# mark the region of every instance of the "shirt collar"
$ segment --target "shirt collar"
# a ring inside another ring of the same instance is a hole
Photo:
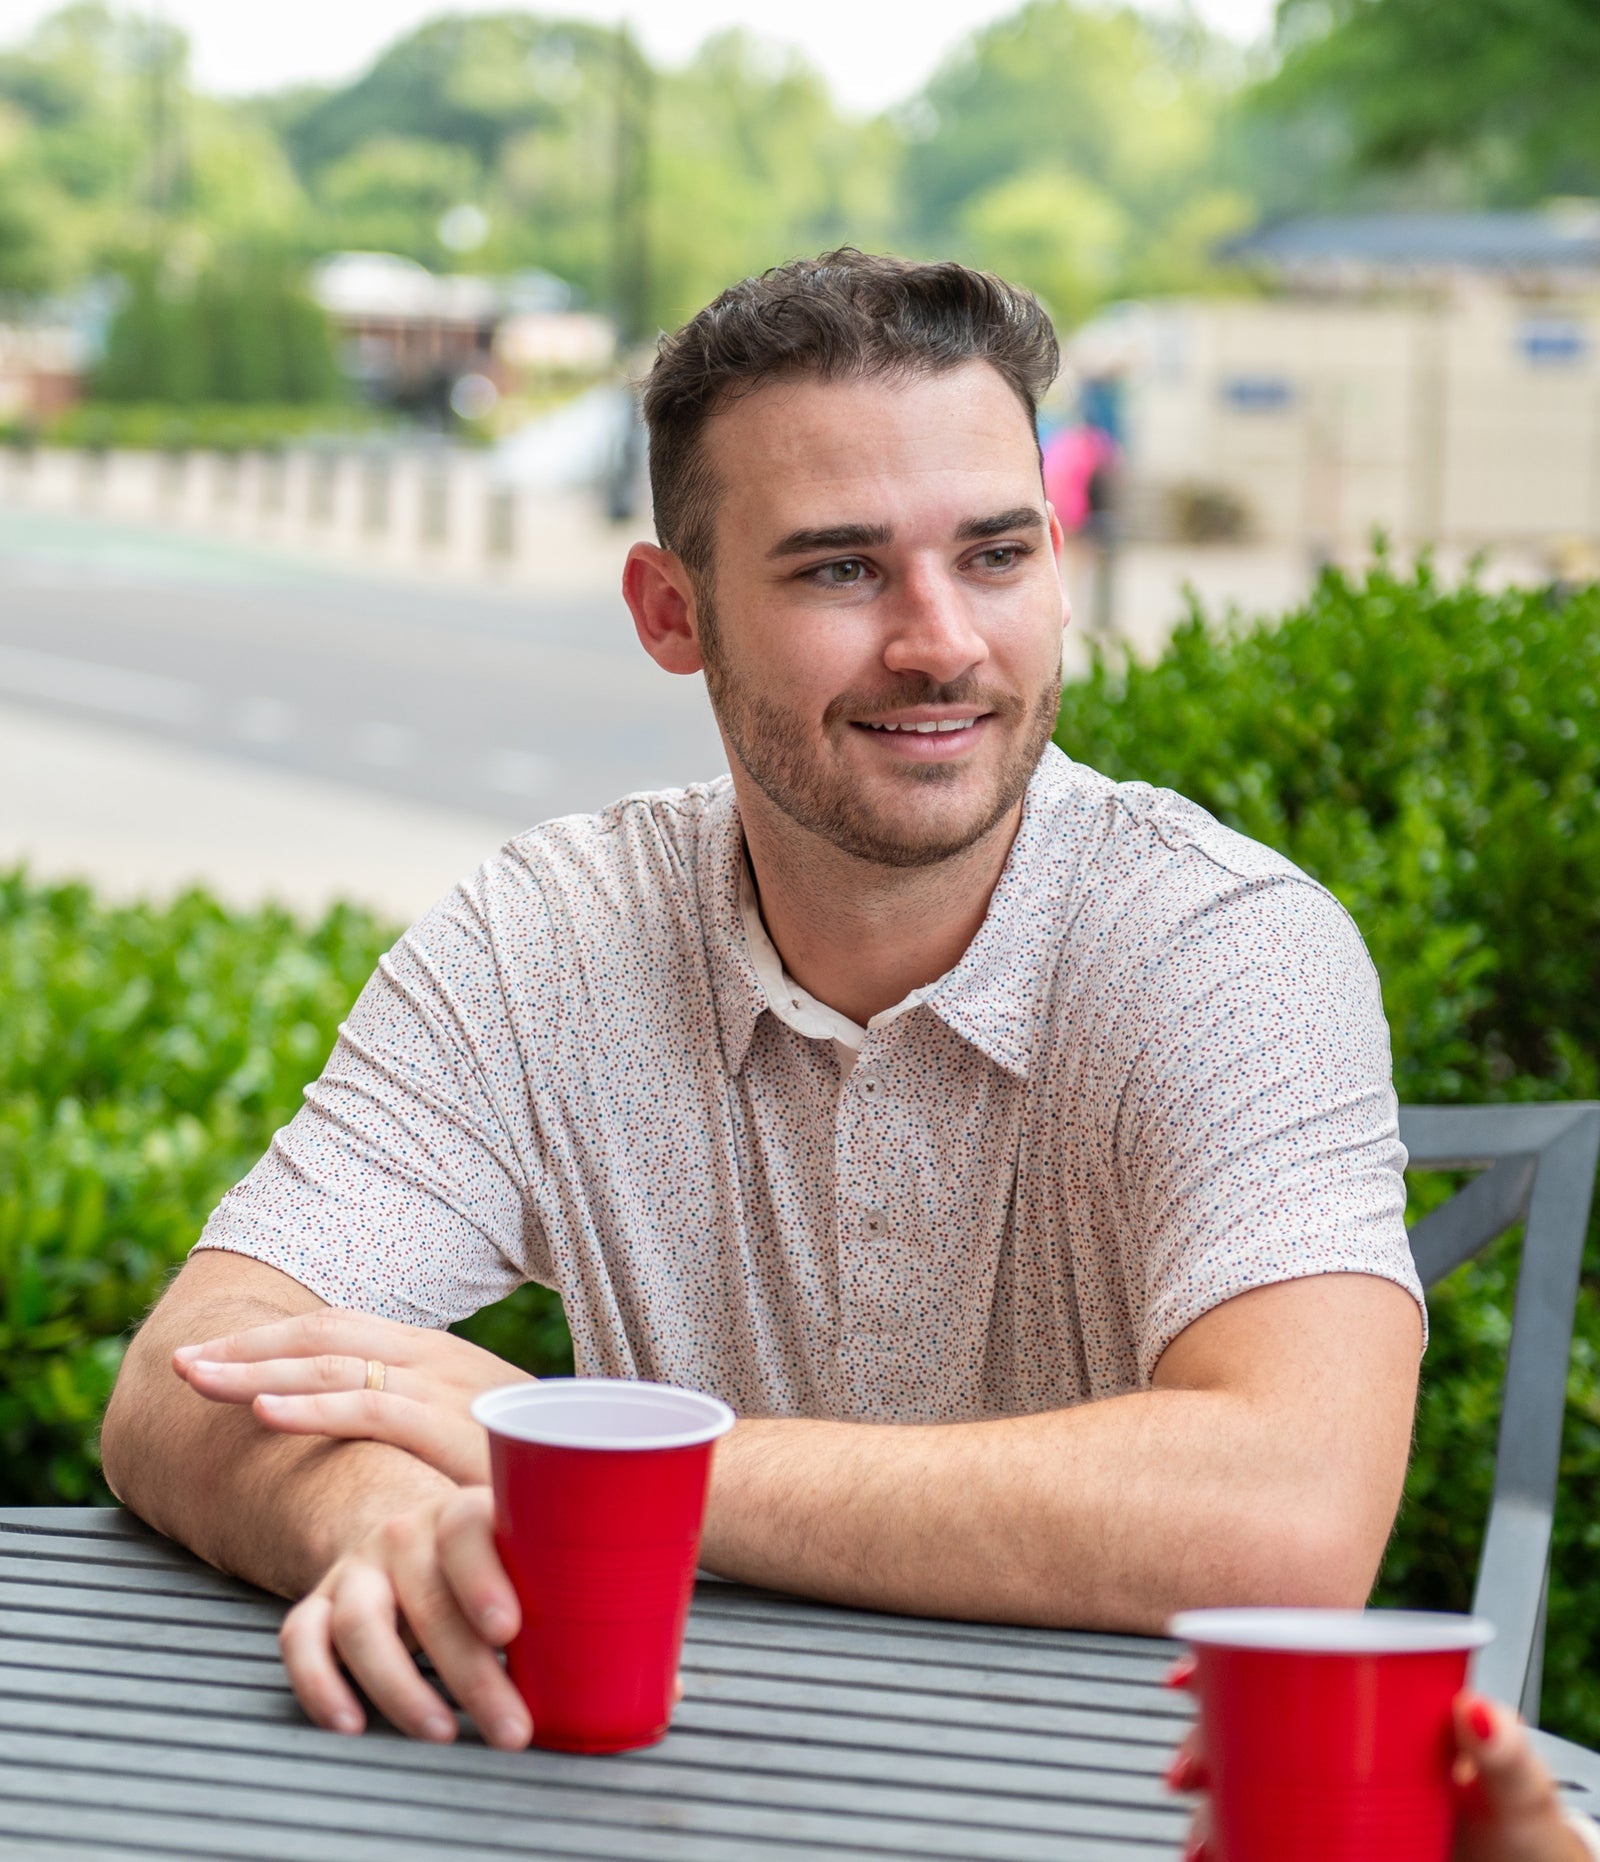
[[[1066,936],[1069,886],[1082,849],[1059,834],[1060,802],[1071,788],[1076,767],[1055,745],[1048,745],[1027,787],[1020,825],[982,925],[956,967],[913,995],[955,1032],[1001,1067],[1026,1081],[1036,1047],[1049,980],[1047,958]],[[748,944],[740,906],[746,855],[731,779],[723,778],[708,810],[708,829],[702,844],[701,889],[714,994],[725,1062],[732,1075],[742,1070],[760,1015],[770,1004]]]
[[[1001,1067],[1026,1082],[1041,1036],[1054,966],[1049,960],[1068,935],[1071,891],[1083,849],[1078,837],[1062,833],[1063,804],[1082,773],[1054,744],[1049,744],[1029,781],[1018,831],[981,927],[954,970],[924,991],[924,1004],[953,1030]]]

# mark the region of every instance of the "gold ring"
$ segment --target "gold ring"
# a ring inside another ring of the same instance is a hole
[[[366,1365],[366,1373],[365,1388],[370,1391],[382,1392],[385,1388],[386,1366],[381,1360],[367,1360]]]

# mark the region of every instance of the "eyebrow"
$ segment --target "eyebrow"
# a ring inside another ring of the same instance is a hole
[[[833,526],[798,529],[788,534],[767,552],[770,560],[825,550],[869,549],[886,546],[893,541],[892,528],[882,524],[845,524]],[[1040,510],[1031,506],[1019,506],[996,514],[964,520],[957,528],[954,541],[961,542],[980,540],[1015,531],[1037,531],[1043,528],[1044,520]]]

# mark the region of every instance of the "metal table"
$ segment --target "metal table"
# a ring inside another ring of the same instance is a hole
[[[1187,1717],[1186,1700],[1161,1686],[1174,1646],[1158,1640],[944,1623],[833,1609],[732,1585],[707,1582],[697,1592],[683,1664],[687,1694],[666,1741],[643,1753],[607,1758],[490,1751],[468,1733],[453,1748],[410,1743],[379,1725],[357,1740],[322,1732],[306,1723],[284,1682],[274,1641],[283,1603],[213,1571],[116,1509],[0,1510],[0,1856],[51,1858],[239,1857],[344,1862],[505,1856],[727,1862],[772,1858],[876,1862],[892,1857],[1118,1862],[1177,1855],[1186,1817],[1165,1795],[1160,1778]],[[1574,1798],[1600,1802],[1600,1761],[1574,1747],[1544,1742]]]

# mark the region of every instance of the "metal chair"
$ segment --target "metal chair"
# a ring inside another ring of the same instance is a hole
[[[1537,1725],[1541,1687],[1551,1540],[1575,1302],[1600,1148],[1600,1101],[1552,1104],[1400,1108],[1399,1131],[1414,1168],[1480,1170],[1468,1185],[1411,1229],[1410,1242],[1419,1277],[1429,1289],[1517,1223],[1525,1222],[1505,1380],[1492,1500],[1472,1610],[1495,1623],[1499,1635],[1477,1661],[1477,1685],[1503,1701],[1517,1703],[1530,1725]]]

